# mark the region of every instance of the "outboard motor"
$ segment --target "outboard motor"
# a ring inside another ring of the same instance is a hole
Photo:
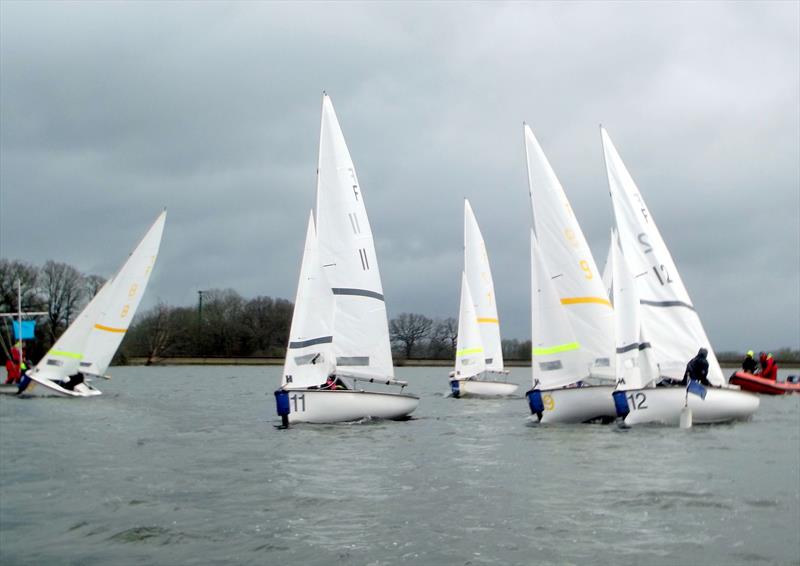
[[[276,402],[276,407],[278,415],[281,417],[283,428],[288,428],[289,424],[288,418],[290,411],[290,404],[288,391],[281,389],[274,391]]]
[[[541,421],[544,409],[544,403],[542,398],[541,391],[537,389],[532,389],[527,392],[526,395],[530,409],[532,414],[537,416],[540,423]]]

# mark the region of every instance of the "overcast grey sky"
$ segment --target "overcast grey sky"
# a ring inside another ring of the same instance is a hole
[[[294,298],[308,210],[313,206],[322,89],[331,95],[357,169],[373,227],[390,317],[408,311],[439,317],[457,315],[462,253],[463,196],[471,200],[491,256],[503,337],[530,337],[528,228],[530,220],[521,122],[531,124],[567,192],[601,269],[604,262],[613,215],[605,177],[598,124],[606,126],[653,213],[716,349],[800,347],[800,6],[799,2],[717,3],[209,3],[18,3],[0,1],[0,255],[40,264],[51,258],[106,277],[115,270],[163,206],[169,209],[162,251],[142,308],[160,299],[175,304],[194,304],[197,289],[232,287],[243,294]]]

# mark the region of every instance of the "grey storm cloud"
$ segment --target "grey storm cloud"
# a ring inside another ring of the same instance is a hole
[[[456,316],[462,258],[463,197],[470,197],[490,252],[504,337],[527,338],[530,322],[528,229],[531,224],[521,122],[531,124],[566,191],[601,269],[605,258],[613,217],[603,165],[598,124],[606,126],[654,214],[713,343],[718,349],[800,346],[800,3],[701,3],[59,3],[3,1],[0,14],[0,254],[41,264],[48,258],[69,262],[85,272],[111,274],[164,205],[170,210],[161,253],[143,308],[159,299],[178,304],[194,302],[198,288],[232,287],[244,295],[294,296],[308,211],[313,205],[322,89],[332,96],[359,175],[374,233],[390,316],[409,311],[436,316]]]

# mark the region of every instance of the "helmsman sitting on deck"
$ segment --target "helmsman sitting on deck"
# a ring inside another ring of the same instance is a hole
[[[707,359],[708,350],[705,348],[700,348],[697,355],[688,362],[683,381],[683,385],[688,385],[690,379],[697,381],[703,385],[708,386],[712,386],[712,385],[707,378],[709,367]]]

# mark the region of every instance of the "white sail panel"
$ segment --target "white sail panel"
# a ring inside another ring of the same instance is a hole
[[[31,372],[38,378],[43,378],[55,381],[61,380],[80,371],[80,365],[84,357],[88,340],[96,321],[105,307],[105,303],[109,300],[113,284],[113,278],[108,280],[59,338],[47,353],[39,362]]]
[[[534,387],[545,389],[560,387],[576,382],[588,376],[589,371],[584,361],[582,346],[578,341],[567,317],[566,311],[555,288],[540,247],[534,234],[531,231],[532,326],[532,374]]]
[[[613,297],[615,317],[616,352],[616,371],[618,388],[623,390],[643,388],[658,377],[658,370],[653,364],[653,359],[649,352],[651,347],[650,343],[644,340],[641,330],[639,297],[634,277],[628,268],[624,255],[617,242],[612,241],[611,254],[611,264],[613,271]]]
[[[612,257],[613,249],[617,240],[616,230],[612,227],[611,232],[611,238],[602,275],[603,286],[604,286],[610,299],[612,299],[612,306],[613,304],[613,292],[612,288],[613,272],[613,259]]]
[[[502,372],[504,368],[501,339],[493,281],[486,246],[470,203],[465,199],[464,237],[465,247],[465,272],[474,303],[486,361],[486,369],[490,371]]]
[[[82,371],[101,376],[106,372],[130,325],[141,301],[150,278],[159,250],[166,218],[166,210],[160,214],[115,276],[101,313],[92,328],[80,366]]]
[[[335,298],[335,310],[333,334],[338,367],[390,377],[394,376],[389,337],[388,323],[375,247],[360,185],[336,115],[329,97],[324,95],[323,100],[319,156],[316,215],[320,261]]]
[[[455,369],[455,378],[466,378],[478,375],[486,370],[485,351],[481,336],[481,332],[468,279],[466,273],[462,272],[462,279]]]
[[[554,283],[561,302],[565,307],[571,325],[583,348],[584,353],[594,375],[613,379],[613,310],[601,277],[585,238],[563,189],[531,129],[525,124],[524,130],[531,202],[533,212],[535,233],[550,273],[557,278]]]
[[[635,275],[641,305],[642,327],[652,344],[654,356],[663,375],[678,379],[683,377],[686,364],[702,346],[708,350],[709,373],[708,380],[715,385],[725,384],[725,379],[698,315],[694,308],[671,255],[637,187],[605,130],[601,127],[601,133],[609,185],[620,242],[629,266]]]
[[[319,259],[318,242],[312,213],[309,218],[297,292],[291,325],[281,385],[302,388],[323,384],[336,367],[332,333],[334,312],[334,297],[329,284],[323,273]]]

